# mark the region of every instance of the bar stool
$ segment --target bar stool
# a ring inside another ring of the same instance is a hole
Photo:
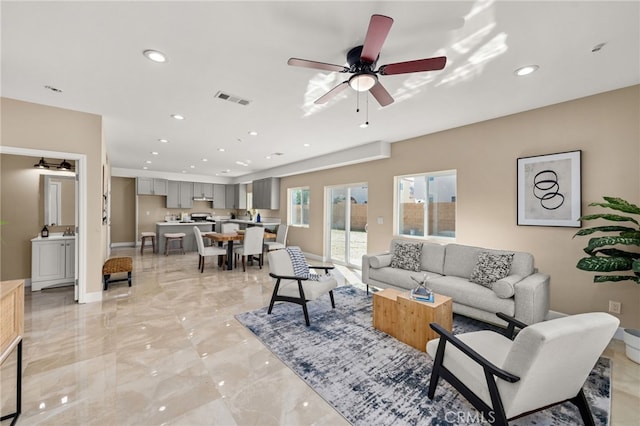
[[[145,247],[145,245],[146,239],[150,239],[153,251],[153,253],[156,253],[156,247],[155,243],[156,233],[154,232],[141,232],[141,255],[143,255],[143,251]]]
[[[184,233],[166,233],[162,235],[164,235],[165,241],[165,256],[167,256],[170,251],[175,251],[180,250],[184,254],[183,238],[187,235]],[[170,248],[171,241],[179,241],[179,247],[175,248]]]

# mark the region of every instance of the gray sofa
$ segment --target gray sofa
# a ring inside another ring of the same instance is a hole
[[[453,299],[453,312],[494,324],[505,325],[494,313],[501,312],[510,315],[527,324],[543,321],[549,312],[549,276],[538,272],[534,266],[534,257],[529,253],[489,249],[457,244],[442,245],[430,242],[423,242],[419,263],[419,271],[409,270],[391,266],[393,259],[396,263],[398,253],[396,244],[416,242],[397,239],[391,241],[390,252],[378,254],[364,254],[362,260],[362,281],[368,286],[409,290],[416,287],[416,283],[411,277],[421,281],[426,274],[428,280],[426,285],[436,293],[446,295]],[[469,281],[473,274],[477,280],[477,264],[481,252],[484,257],[488,255],[501,255],[513,253],[512,261],[507,276],[485,286]],[[394,249],[396,256],[394,260]]]

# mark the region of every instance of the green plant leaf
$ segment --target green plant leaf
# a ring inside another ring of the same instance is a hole
[[[612,226],[602,226],[590,228],[582,229],[577,232],[574,236],[580,236],[589,235],[596,232],[619,232],[623,233],[625,232],[634,233],[638,233],[638,236],[640,236],[640,231],[638,231],[633,228],[628,227],[611,225]]]
[[[634,238],[628,238],[617,236],[607,236],[603,237],[590,238],[588,246],[583,250],[589,254],[593,254],[594,250],[601,247],[610,246],[618,244],[627,245],[633,245],[640,246],[640,239]]]
[[[586,215],[581,217],[580,220],[592,220],[601,218],[607,220],[619,222],[628,221],[632,222],[638,225],[640,225],[638,221],[633,218],[626,216],[617,215],[613,214],[600,213],[598,214]]]
[[[623,271],[631,269],[633,260],[625,257],[615,257],[593,256],[580,259],[577,264],[577,268],[586,271],[608,272],[617,271]]]
[[[632,204],[621,198],[615,197],[605,197],[604,198],[607,203],[593,203],[589,205],[595,205],[616,210],[634,214],[640,214],[640,208],[636,205]]]
[[[613,282],[617,282],[629,280],[636,282],[636,284],[640,284],[640,278],[636,276],[628,275],[609,275],[611,276],[603,275],[595,275],[593,281],[594,283]]]
[[[632,259],[636,259],[640,258],[640,253],[626,251],[615,248],[604,248],[602,249],[598,249],[593,251],[592,256],[601,255],[615,257],[622,257]]]
[[[632,269],[636,274],[636,275],[640,274],[640,259],[635,259],[632,263]]]
[[[637,231],[633,230],[635,231],[629,231],[621,232],[620,235],[621,237],[632,238],[636,238],[640,239],[640,231]]]

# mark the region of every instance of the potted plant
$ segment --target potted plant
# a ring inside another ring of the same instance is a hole
[[[626,247],[640,247],[640,223],[632,216],[608,213],[600,213],[583,216],[580,220],[588,220],[603,219],[617,223],[624,223],[629,226],[615,225],[608,225],[582,229],[576,233],[574,237],[589,235],[596,233],[606,233],[606,235],[591,238],[584,250],[589,256],[578,260],[577,268],[588,271],[599,272],[614,272],[631,271],[634,275],[626,274],[594,275],[594,282],[599,283],[610,281],[614,282],[630,280],[640,285],[640,250],[630,251]],[[640,330],[624,328],[624,339],[627,357],[636,363],[640,363]],[[640,207],[619,198],[609,197],[603,197],[606,203],[591,203],[590,206],[598,206],[629,214],[640,215]]]

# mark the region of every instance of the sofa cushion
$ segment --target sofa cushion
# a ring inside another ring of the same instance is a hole
[[[445,246],[437,243],[425,242],[423,244],[421,260],[421,270],[432,272],[443,275],[445,251]]]
[[[452,243],[445,246],[445,254],[443,275],[452,275],[469,279],[475,266],[477,257],[480,252],[485,251],[491,253],[499,254],[514,253],[513,259],[509,273],[526,277],[534,273],[534,259],[532,254],[524,252],[519,252],[489,249]]]
[[[382,283],[385,283],[396,287],[408,290],[413,289],[418,285],[414,280],[422,281],[426,272],[426,274],[428,279],[427,286],[429,286],[432,278],[433,279],[441,277],[441,275],[424,271],[416,272],[389,267],[384,267],[377,269],[369,269],[369,279]]]
[[[513,253],[503,254],[497,254],[483,251],[478,254],[478,256],[475,267],[471,275],[470,280],[471,282],[491,288],[493,283],[509,275],[514,254]]]
[[[491,288],[498,297],[503,298],[508,298],[512,297],[515,293],[515,284],[520,281],[523,277],[516,275],[510,275],[493,283]]]
[[[398,241],[394,245],[392,254],[391,267],[414,271],[421,271],[421,259],[423,243],[417,243]]]
[[[486,287],[474,284],[463,278],[452,276],[444,276],[442,277],[430,279],[428,284],[435,293],[446,295],[452,298],[454,302],[472,307],[489,312],[502,312],[508,315],[515,315],[515,302],[513,297],[509,298],[499,298],[494,291]]]
[[[391,265],[392,255],[390,254],[381,254],[379,255],[375,255],[370,257],[369,259],[369,263],[372,268],[378,268],[387,267]]]

